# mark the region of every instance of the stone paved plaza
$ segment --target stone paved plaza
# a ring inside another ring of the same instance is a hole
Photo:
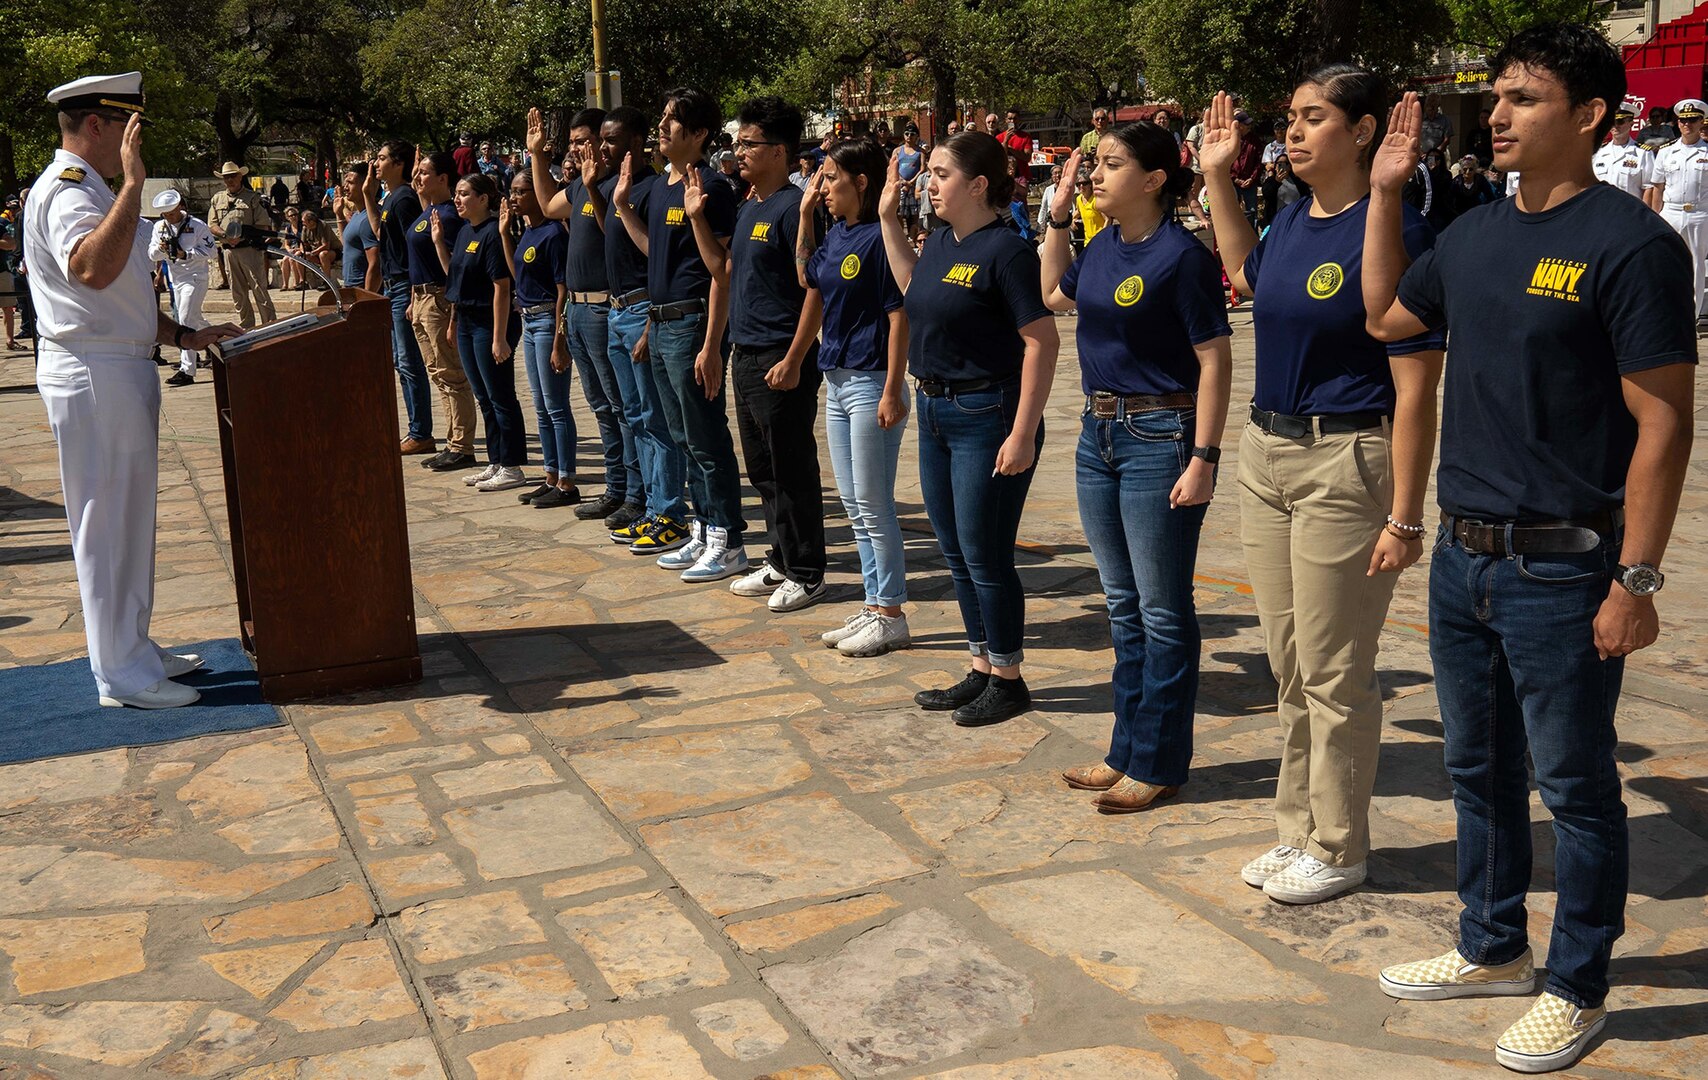
[[[1454,941],[1453,822],[1425,642],[1424,565],[1404,573],[1380,660],[1388,707],[1369,886],[1319,907],[1285,908],[1239,882],[1238,867],[1275,841],[1270,812],[1279,743],[1270,682],[1239,545],[1230,449],[1197,570],[1205,658],[1193,779],[1179,798],[1141,816],[1101,817],[1057,772],[1101,758],[1110,725],[1108,629],[1093,563],[1078,526],[1071,466],[1079,400],[1070,319],[1061,320],[1065,344],[1040,472],[1022,527],[1034,712],[996,728],[966,731],[911,706],[911,695],[965,670],[957,613],[920,504],[910,431],[898,494],[909,544],[915,647],[885,659],[847,660],[816,641],[859,599],[851,533],[830,491],[833,603],[780,617],[717,586],[689,586],[607,541],[601,528],[405,465],[424,679],[419,685],[284,708],[285,727],[0,767],[0,1078],[205,1077],[281,1080],[942,1077],[979,1080],[1088,1076],[1288,1078],[1497,1076],[1493,1040],[1528,1004],[1519,998],[1402,1005],[1377,990],[1379,965],[1442,953]],[[1708,446],[1700,440],[1661,600],[1663,639],[1629,663],[1621,725],[1632,838],[1632,892],[1605,1038],[1572,1076],[1708,1076],[1708,614],[1703,510]],[[51,439],[27,354],[0,357],[0,666],[80,658],[86,649]],[[164,395],[156,638],[164,644],[235,636],[236,622],[211,380]],[[1541,960],[1552,903],[1551,832],[1538,802],[1534,938]],[[1235,313],[1236,403],[1251,391],[1250,314]],[[579,408],[583,491],[598,492],[596,429]]]

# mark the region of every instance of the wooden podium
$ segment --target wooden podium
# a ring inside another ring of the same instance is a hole
[[[254,344],[229,356],[214,352],[213,370],[242,643],[255,660],[264,700],[279,702],[414,682],[422,677],[415,622],[390,333],[390,300],[362,290],[346,289],[342,318],[329,293],[319,297],[319,324]]]

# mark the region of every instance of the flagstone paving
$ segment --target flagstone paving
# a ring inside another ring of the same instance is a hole
[[[857,599],[857,564],[840,506],[829,491],[832,604],[779,616],[720,587],[687,587],[563,511],[542,512],[405,465],[424,678],[419,685],[288,706],[277,728],[0,767],[0,1079],[218,1077],[264,1080],[492,1080],[900,1077],[1037,1080],[1069,1076],[1294,1078],[1497,1076],[1491,1044],[1524,1001],[1391,1002],[1373,982],[1379,965],[1442,952],[1454,936],[1453,824],[1427,656],[1424,567],[1402,575],[1382,646],[1388,722],[1373,817],[1376,846],[1367,888],[1317,908],[1278,906],[1237,880],[1241,863],[1274,841],[1270,812],[1278,749],[1270,682],[1239,546],[1231,448],[1197,567],[1204,656],[1194,777],[1179,797],[1142,816],[1102,817],[1056,774],[1101,757],[1110,724],[1108,628],[1093,562],[1079,529],[1072,474],[1078,375],[1064,318],[1065,353],[1022,536],[1032,713],[994,729],[964,730],[910,705],[913,692],[954,678],[966,666],[952,594],[921,507],[910,439],[898,491],[910,559],[914,649],[882,659],[848,660],[816,641]],[[1708,622],[1706,441],[1699,443],[1662,598],[1663,639],[1629,663],[1619,753],[1631,811],[1633,888],[1605,1038],[1573,1076],[1702,1077],[1708,1046]],[[27,355],[0,356],[0,666],[74,660],[86,648],[53,451]],[[155,637],[169,643],[232,635],[236,625],[212,392],[206,381],[165,395]],[[1537,889],[1529,906],[1540,956],[1553,907],[1552,835],[1536,803]],[[1251,389],[1249,312],[1235,313],[1236,403]],[[596,427],[578,408],[583,489],[598,491]]]

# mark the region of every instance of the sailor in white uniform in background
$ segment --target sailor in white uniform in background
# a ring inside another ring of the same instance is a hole
[[[1708,140],[1703,139],[1704,121],[1708,114],[1708,107],[1701,99],[1687,98],[1673,106],[1681,132],[1681,138],[1656,149],[1653,177],[1662,217],[1686,242],[1692,257],[1698,334],[1708,330],[1708,277],[1705,273],[1704,259],[1708,257]]]
[[[1630,128],[1636,111],[1629,105],[1623,104],[1615,110],[1611,139],[1597,150],[1591,162],[1597,179],[1648,203],[1655,184],[1655,160],[1653,152],[1633,140]]]
[[[59,450],[61,475],[92,666],[101,705],[161,708],[190,704],[199,693],[170,679],[200,667],[200,657],[170,655],[149,638],[154,586],[158,433],[161,387],[148,356],[154,343],[198,350],[241,332],[230,324],[193,331],[160,314],[152,283],[148,248],[151,225],[141,220],[143,98],[140,73],[83,78],[52,90],[47,99],[57,105],[63,147],[31,189],[24,213],[24,232],[31,259],[29,280],[40,330],[37,382]],[[101,177],[124,176],[116,195]]]
[[[193,329],[201,329],[207,324],[202,316],[202,304],[208,288],[209,260],[218,245],[206,223],[183,210],[181,193],[170,188],[157,195],[151,205],[163,214],[153,228],[148,254],[151,264],[166,262],[168,282],[172,292],[175,316],[180,323]],[[179,371],[165,381],[169,387],[193,384],[201,354],[198,349],[182,348]]]

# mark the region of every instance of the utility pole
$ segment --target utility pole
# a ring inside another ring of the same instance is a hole
[[[621,103],[621,91],[617,87],[621,73],[609,71],[606,60],[604,0],[590,0],[590,14],[593,60],[593,70],[587,73],[587,105],[608,111]]]

